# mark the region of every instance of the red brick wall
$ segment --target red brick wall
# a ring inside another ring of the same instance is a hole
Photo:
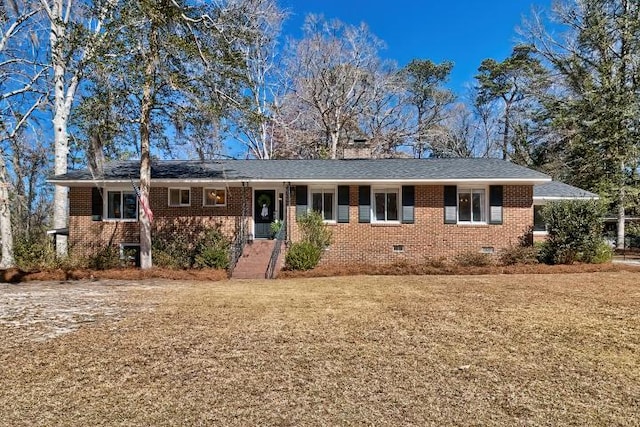
[[[479,251],[484,247],[494,248],[496,252],[505,247],[516,244],[533,223],[532,186],[504,186],[503,225],[468,225],[444,224],[444,186],[415,186],[415,224],[384,224],[358,223],[358,186],[350,186],[350,223],[328,225],[333,231],[333,241],[323,257],[323,262],[336,264],[367,263],[387,264],[400,261],[419,262],[431,257],[452,257],[459,253],[469,251]],[[227,190],[227,207],[202,207],[202,187],[191,187],[191,207],[168,207],[168,188],[151,188],[150,203],[155,216],[154,227],[158,228],[170,225],[180,228],[207,226],[218,226],[228,237],[232,238],[242,207],[242,188],[231,188]],[[137,222],[103,221],[91,221],[91,188],[70,188],[70,241],[72,249],[78,253],[84,253],[107,244],[139,243],[139,227]],[[288,208],[288,221],[290,225],[290,239],[295,242],[300,238],[295,218],[295,205]],[[253,192],[251,188],[245,188],[249,200],[247,211],[251,217]],[[404,252],[394,252],[393,245],[403,245]],[[292,204],[296,201],[293,195]]]
[[[160,188],[152,187],[150,193],[150,206],[154,214],[153,228],[157,229],[167,226],[179,228],[200,227],[220,227],[221,231],[229,238],[233,237],[236,223],[242,212],[242,188],[227,188],[227,205],[220,207],[203,207],[203,187],[191,187],[191,205],[187,207],[168,207],[168,188]],[[70,204],[69,237],[72,254],[90,254],[99,248],[109,244],[117,246],[121,243],[139,243],[139,226],[138,222],[112,221],[92,221],[91,188],[72,187],[69,192]],[[248,187],[245,192],[251,198],[252,191]],[[249,203],[247,212],[251,212],[251,204]]]
[[[528,231],[533,222],[532,200],[533,190],[531,186],[505,186],[503,204],[503,225],[468,225],[444,224],[444,186],[415,186],[415,224],[386,224],[358,223],[358,186],[350,186],[350,223],[328,225],[333,230],[333,242],[323,256],[323,263],[341,264],[360,263],[388,264],[400,261],[420,262],[427,258],[442,257],[449,258],[466,251],[479,251],[485,247],[491,247],[497,252],[501,249],[518,243],[518,239]],[[296,221],[290,221],[292,241],[297,241],[300,237]],[[394,245],[404,245],[404,252],[394,252]],[[295,207],[291,207],[288,218],[295,218]]]

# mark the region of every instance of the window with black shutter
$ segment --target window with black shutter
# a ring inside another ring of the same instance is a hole
[[[338,186],[338,208],[337,223],[349,223],[349,208],[350,202],[349,197],[349,186]]]
[[[502,224],[503,220],[503,186],[490,186],[489,192],[490,194],[490,200],[489,223],[492,224]]]
[[[92,213],[91,213],[93,221],[101,221],[103,213],[103,204],[102,189],[93,186],[92,191]]]
[[[359,186],[359,216],[358,221],[361,223],[367,223],[371,222],[371,186]]]
[[[300,185],[296,187],[295,191],[296,195],[296,217],[302,216],[306,214],[308,209],[308,193],[307,186]]]
[[[414,219],[415,190],[415,186],[402,186],[402,223],[408,223],[406,224],[414,223],[415,217]]]
[[[444,186],[444,224],[453,224],[457,223],[457,186]]]

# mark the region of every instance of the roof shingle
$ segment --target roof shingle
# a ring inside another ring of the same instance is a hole
[[[543,184],[535,185],[534,188],[534,199],[557,199],[596,198],[600,197],[596,194],[558,181],[552,181]]]
[[[162,160],[152,162],[151,180],[185,180],[276,181],[379,181],[392,180],[396,181],[497,180],[533,181],[540,182],[551,180],[548,176],[539,172],[498,159],[375,159],[371,160],[240,160],[198,161],[180,161]],[[80,181],[120,181],[139,178],[139,161],[115,161],[106,164],[103,173],[94,177],[88,169],[74,171],[52,177],[49,182],[61,184]]]

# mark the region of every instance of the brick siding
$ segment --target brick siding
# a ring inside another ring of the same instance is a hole
[[[349,223],[331,224],[333,239],[331,246],[325,251],[322,262],[333,264],[389,264],[402,261],[411,262],[420,262],[428,258],[451,257],[467,251],[480,251],[484,248],[492,248],[496,252],[508,246],[518,244],[520,238],[528,233],[533,223],[532,198],[534,189],[530,186],[505,186],[503,198],[503,225],[461,225],[444,223],[444,186],[415,186],[415,220],[413,224],[388,224],[358,223],[358,186],[350,186],[350,194]],[[300,238],[297,224],[291,220],[291,236],[293,241]],[[288,219],[295,218],[295,207],[290,207]],[[394,245],[403,246],[403,252],[394,252]]]
[[[358,223],[358,186],[350,186],[349,223],[333,224],[329,225],[333,231],[333,242],[324,255],[322,262],[336,264],[367,263],[386,264],[402,261],[420,262],[427,258],[450,257],[466,251],[479,251],[483,248],[492,248],[496,251],[518,243],[520,237],[528,233],[533,223],[532,186],[505,186],[503,197],[503,225],[470,225],[444,224],[444,187],[440,185],[415,186],[415,222],[411,224],[384,224]],[[187,207],[168,207],[168,188],[152,187],[150,195],[150,204],[154,214],[154,229],[168,226],[187,229],[197,227],[219,227],[225,236],[233,237],[237,222],[241,218],[243,189],[238,187],[227,188],[227,205],[223,207],[204,207],[202,203],[203,187],[191,187],[191,204]],[[137,222],[108,221],[91,221],[91,188],[72,187],[69,192],[70,210],[69,235],[72,253],[87,254],[107,244],[139,243],[139,226]],[[295,218],[295,194],[286,215],[290,226],[290,240],[297,241],[300,237]],[[248,199],[247,212],[251,217],[253,192],[251,188],[244,188]],[[402,252],[394,252],[394,245],[403,246]]]
[[[205,227],[218,227],[225,236],[232,238],[242,212],[242,188],[232,187],[227,189],[227,205],[219,207],[203,206],[203,187],[191,187],[191,205],[182,207],[168,206],[168,188],[152,187],[150,191],[150,207],[154,214],[153,228],[157,230],[168,226],[174,229],[193,229]],[[88,255],[107,245],[118,246],[122,243],[139,244],[139,223],[113,220],[93,221],[91,199],[92,189],[85,187],[72,187],[69,192],[70,206],[69,233],[70,254]],[[246,193],[250,199],[252,193],[250,188],[246,188]],[[250,202],[248,208],[251,213]]]

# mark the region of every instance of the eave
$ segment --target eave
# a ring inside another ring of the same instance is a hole
[[[500,185],[536,185],[550,182],[552,178],[474,178],[452,179],[335,179],[284,179],[230,179],[222,180],[200,179],[174,179],[152,180],[151,187],[164,187],[178,185],[191,184],[195,186],[214,185],[237,186],[256,184],[261,185],[282,185],[286,184],[299,185],[324,185],[328,184],[339,185],[386,185],[390,184],[401,185],[470,185],[479,184],[489,185],[493,184]],[[101,180],[66,180],[48,179],[47,183],[68,187],[91,187],[131,185],[131,179]]]

